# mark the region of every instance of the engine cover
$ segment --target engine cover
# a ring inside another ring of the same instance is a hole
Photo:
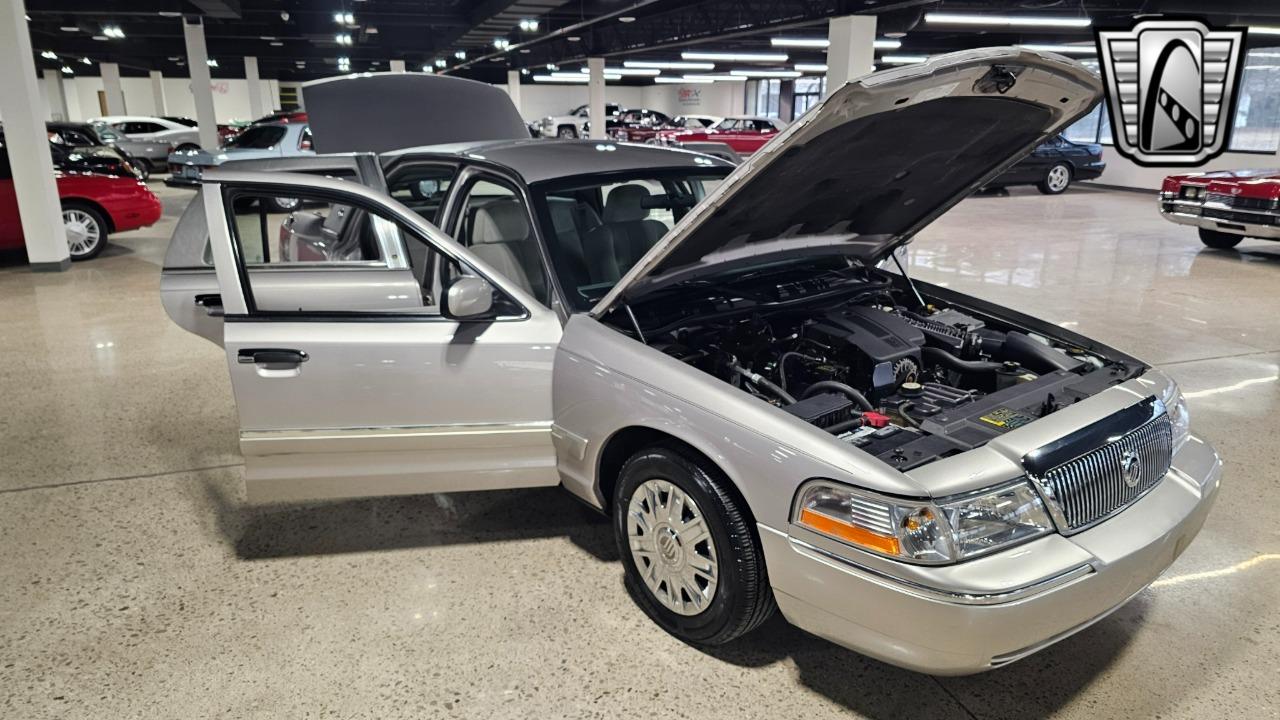
[[[908,378],[900,376],[904,371],[913,373],[920,365],[920,350],[925,344],[924,332],[897,315],[865,306],[851,306],[830,313],[805,325],[804,336],[829,348],[833,354],[849,364],[859,379],[857,384],[874,392],[892,391],[896,384]]]

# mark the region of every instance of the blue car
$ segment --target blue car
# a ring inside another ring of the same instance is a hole
[[[230,160],[244,160],[313,155],[311,132],[308,123],[282,122],[259,123],[251,126],[227,142],[223,148],[215,153],[204,149],[172,153],[168,158],[170,177],[164,181],[166,185],[180,187],[196,187],[200,185],[204,170]]]

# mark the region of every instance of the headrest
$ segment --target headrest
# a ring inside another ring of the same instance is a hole
[[[478,244],[519,241],[525,239],[529,234],[530,229],[525,209],[515,199],[496,201],[477,210],[472,233],[472,244]]]
[[[613,189],[609,194],[605,204],[604,213],[604,222],[609,223],[641,221],[649,216],[649,210],[641,205],[644,199],[650,197],[650,191],[641,185],[633,184],[626,184]]]

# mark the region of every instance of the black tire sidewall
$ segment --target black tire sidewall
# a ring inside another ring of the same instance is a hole
[[[105,248],[108,242],[109,229],[104,215],[97,209],[81,203],[71,202],[62,204],[61,211],[74,210],[87,213],[93,217],[99,228],[99,240],[96,246],[87,253],[79,255],[70,254],[70,260],[79,262],[97,257]]]
[[[763,567],[748,521],[738,528],[737,538],[733,537],[726,521],[725,496],[707,470],[675,451],[667,448],[652,448],[636,454],[623,466],[615,493],[613,519],[616,539],[625,570],[625,585],[635,600],[658,625],[680,639],[696,644],[719,644],[737,636],[742,615],[749,611],[749,592],[745,585],[742,569],[743,542],[748,543],[747,552],[756,553],[759,564]],[[653,596],[644,581],[630,551],[626,525],[626,516],[630,500],[636,488],[648,479],[664,479],[680,488],[693,500],[703,517],[715,546],[718,568],[717,588],[707,609],[693,616],[680,615],[666,608]],[[767,584],[767,578],[761,573],[759,580]]]
[[[1204,228],[1199,228],[1199,235],[1200,239],[1205,246],[1215,249],[1232,249],[1244,239],[1244,236],[1212,230]]]

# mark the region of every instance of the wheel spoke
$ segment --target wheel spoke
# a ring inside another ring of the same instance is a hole
[[[716,592],[718,565],[714,543],[705,518],[694,499],[681,488],[665,479],[654,478],[641,483],[628,502],[626,529],[632,562],[653,599],[669,610],[681,615],[690,616],[703,612],[709,605]]]

